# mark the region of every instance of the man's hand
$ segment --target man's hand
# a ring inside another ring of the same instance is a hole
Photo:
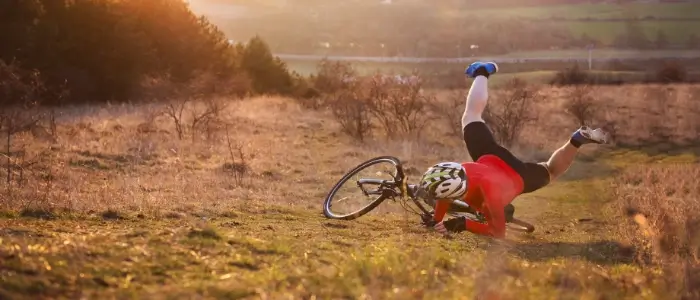
[[[441,233],[441,234],[446,236],[450,234],[449,233],[447,229],[444,224],[444,222],[440,222],[436,224],[432,227],[438,232]]]

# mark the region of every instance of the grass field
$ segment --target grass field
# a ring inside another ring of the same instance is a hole
[[[656,41],[659,32],[663,32],[666,36],[669,43],[681,45],[686,45],[690,35],[696,32],[691,28],[698,28],[700,21],[644,21],[638,23],[648,39],[653,43]],[[604,21],[582,22],[580,21],[565,21],[560,24],[569,27],[571,32],[579,36],[586,35],[608,45],[615,41],[616,37],[626,32],[626,25],[624,22]]]
[[[417,64],[391,63],[353,62],[352,65],[357,72],[362,75],[371,74],[375,72],[388,73],[409,74],[417,69],[422,74],[430,74],[433,72],[442,72],[458,70],[462,70],[467,66],[463,64],[430,64],[430,66],[425,66]],[[495,77],[492,83],[497,86],[507,82],[514,78],[518,78],[533,83],[549,83],[555,76],[557,71],[548,70],[538,71],[524,71],[524,72],[508,70],[508,66],[501,68],[501,76]],[[595,76],[611,76],[627,82],[638,82],[648,76],[643,72],[619,71],[608,71],[594,70],[590,73]],[[290,69],[303,75],[310,75],[317,73],[316,62],[310,61],[302,61],[286,60],[287,64]]]
[[[692,50],[632,50],[604,49],[594,49],[592,56],[594,60],[594,69],[602,70],[607,62],[605,60],[618,59],[623,61],[629,59],[653,59],[676,58],[700,58],[700,53]],[[421,63],[403,62],[383,62],[351,60],[350,62],[362,75],[378,71],[385,72],[410,72],[417,70],[428,72],[441,72],[447,69],[455,68],[462,69],[472,61],[466,61],[462,63],[440,62]],[[482,59],[495,61],[505,65],[514,59],[536,59],[540,58],[553,59],[553,63],[557,63],[557,59],[566,60],[577,59],[585,63],[588,58],[588,50],[551,50],[514,52],[503,55],[495,55],[491,56],[485,55],[473,58],[473,60]],[[318,60],[285,58],[284,60],[290,69],[303,75],[308,75],[316,72]],[[503,72],[510,72],[509,67],[505,67]],[[564,61],[559,64],[566,64]]]
[[[517,7],[505,9],[480,9],[479,13],[493,17],[514,18],[548,19],[552,18],[579,19],[587,18],[596,19],[643,18],[649,16],[661,19],[666,18],[696,18],[700,19],[700,4],[696,3],[631,3],[629,4],[588,4],[554,5],[523,7]]]
[[[359,74],[366,75],[377,72],[384,73],[388,73],[409,74],[415,70],[423,72],[443,72],[449,70],[461,70],[465,68],[465,64],[438,63],[432,64],[428,66],[420,64],[404,63],[387,63],[365,62],[351,62],[352,66]],[[290,60],[286,60],[287,65],[291,70],[303,75],[310,75],[317,73],[317,66],[318,62],[314,61]],[[537,77],[541,78],[550,76],[555,73],[550,71],[534,71],[532,72],[521,72],[519,74],[525,77]]]
[[[262,97],[230,103],[219,115],[231,128],[210,127],[204,132],[187,132],[183,141],[178,139],[171,119],[157,113],[163,105],[78,107],[58,111],[56,141],[46,141],[25,133],[14,138],[15,147],[25,146],[26,160],[41,152],[40,161],[27,169],[22,184],[2,185],[0,229],[0,299],[84,298],[103,299],[418,299],[433,297],[460,299],[678,299],[681,291],[692,290],[693,283],[673,268],[674,264],[643,264],[634,259],[636,253],[644,253],[622,229],[633,228],[619,208],[620,202],[675,195],[697,204],[696,186],[673,185],[696,173],[674,169],[675,165],[698,171],[696,151],[658,153],[607,146],[585,148],[567,175],[547,188],[515,200],[517,217],[533,222],[539,228],[532,234],[509,233],[507,241],[499,242],[465,233],[446,239],[419,225],[417,217],[385,202],[383,211],[352,221],[335,221],[322,218],[322,199],[337,179],[356,164],[377,155],[396,155],[417,172],[440,160],[469,160],[461,139],[448,140],[442,134],[426,135],[420,140],[392,140],[379,136],[361,144],[342,134],[330,113],[305,109],[292,99]],[[608,116],[622,122],[617,136],[641,137],[654,120],[672,115],[680,122],[668,124],[676,139],[696,133],[700,123],[690,123],[688,106],[697,86],[638,86],[605,88],[598,92],[617,112]],[[576,124],[560,111],[558,103],[567,97],[564,89],[546,89],[549,118],[541,120],[548,129],[528,129],[528,139],[543,141],[544,156],[564,141]],[[663,100],[666,116],[649,107],[649,100],[672,89],[676,98]],[[667,172],[644,179],[634,167]],[[675,189],[673,193],[658,189],[662,185]],[[544,140],[537,133],[550,135]]]
[[[627,21],[632,20],[638,25],[652,43],[656,41],[658,32],[665,33],[669,45],[686,47],[692,34],[697,34],[695,28],[700,28],[700,3],[633,3],[631,4],[587,4],[565,5],[550,5],[523,7],[513,7],[494,9],[482,9],[467,7],[457,7],[453,5],[445,7],[430,4],[426,4],[425,11],[445,11],[443,20],[464,14],[468,16],[475,14],[496,20],[518,18],[546,23],[548,27],[563,28],[568,28],[575,37],[586,35],[608,46],[614,46],[614,41],[627,30]],[[373,36],[369,32],[352,33],[357,38],[357,42],[369,41],[375,42],[377,36],[387,36],[386,32]],[[341,21],[345,24],[328,24],[327,28],[345,28],[352,25],[353,19]],[[235,23],[225,22],[225,18],[217,17],[216,22],[220,22],[225,27],[230,27],[230,32],[236,32]],[[286,11],[282,10],[281,14],[299,15],[313,10],[304,9],[295,11]],[[320,40],[325,35],[339,35],[339,32],[328,31],[311,38]],[[321,12],[327,9],[334,14],[333,5],[316,8]],[[295,28],[295,24],[280,24],[279,30],[286,28]],[[269,20],[262,16],[260,22],[272,25],[273,19]],[[401,4],[392,4],[397,10],[401,10]],[[315,48],[311,47],[303,52],[313,52]],[[277,31],[277,29],[266,29],[262,31]],[[542,45],[543,50],[552,45]],[[371,6],[366,9],[377,9]],[[414,39],[423,39],[421,36]],[[310,14],[308,18],[314,18]]]
[[[593,49],[592,55],[593,59],[632,59],[677,58],[695,58],[700,57],[700,52],[693,50],[629,50],[619,49],[602,48],[598,49]],[[553,50],[531,51],[524,51],[514,52],[503,55],[493,56],[495,60],[501,57],[506,58],[551,58],[574,59],[588,59],[588,51],[584,49],[572,49],[570,50]]]

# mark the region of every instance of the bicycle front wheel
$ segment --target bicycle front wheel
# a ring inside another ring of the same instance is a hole
[[[390,156],[381,156],[369,160],[362,163],[351,170],[336,183],[325,198],[323,210],[326,217],[331,219],[352,220],[364,215],[371,211],[384,201],[386,198],[398,195],[398,188],[395,181],[400,163],[398,158]]]

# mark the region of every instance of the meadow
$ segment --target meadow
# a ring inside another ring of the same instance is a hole
[[[632,21],[639,25],[646,37],[652,41],[656,39],[658,32],[666,34],[670,42],[684,44],[690,35],[695,32],[691,29],[700,26],[700,3],[650,3],[604,4],[596,3],[590,4],[553,5],[478,10],[479,14],[499,19],[519,18],[549,22],[555,22],[570,29],[573,34],[580,36],[584,34],[606,44],[612,43],[618,35],[625,34],[626,22]]]
[[[407,212],[372,214],[351,222],[327,220],[321,215],[322,200],[334,182],[355,165],[376,155],[396,155],[418,174],[432,163],[447,160],[468,161],[468,154],[446,115],[426,125],[429,130],[419,138],[390,138],[378,130],[361,142],[347,135],[329,107],[312,108],[298,99],[266,96],[243,99],[206,99],[184,103],[181,99],[159,104],[79,105],[54,110],[51,124],[12,136],[12,149],[23,152],[21,170],[11,168],[10,183],[3,181],[0,211],[0,297],[10,299],[80,298],[121,299],[418,299],[437,297],[456,299],[689,299],[699,297],[698,184],[693,179],[699,174],[697,141],[699,85],[630,85],[598,88],[588,91],[595,112],[588,120],[603,125],[614,133],[614,144],[584,148],[567,175],[549,187],[515,200],[516,216],[534,223],[539,230],[531,234],[508,233],[508,240],[500,242],[465,233],[448,240],[421,226],[417,217]],[[572,87],[539,87],[533,122],[528,122],[513,149],[528,160],[544,159],[579,125],[571,110]],[[464,90],[435,92],[436,101],[461,114]],[[505,89],[492,92],[493,107],[501,107],[510,91]],[[198,125],[192,123],[207,110],[215,117]],[[182,108],[181,120],[173,112]]]
[[[588,4],[572,4],[550,5],[517,7],[505,9],[500,8],[496,9],[479,9],[480,13],[489,15],[493,17],[521,18],[544,19],[560,18],[569,19],[582,19],[589,18],[594,20],[601,19],[625,19],[633,17],[652,17],[658,19],[700,19],[699,3],[630,3],[622,4],[600,3],[590,3]]]
[[[432,297],[463,299],[700,299],[700,232],[698,215],[698,147],[700,85],[688,83],[681,71],[695,72],[692,60],[660,69],[664,84],[641,84],[553,86],[525,78],[523,71],[533,72],[533,78],[563,69],[560,62],[503,64],[502,73],[492,77],[489,108],[484,115],[497,138],[525,160],[543,161],[583,123],[606,129],[614,139],[610,145],[584,147],[566,176],[542,190],[515,199],[516,217],[534,223],[537,230],[529,235],[510,231],[506,240],[498,241],[465,233],[447,239],[420,225],[418,217],[389,200],[363,218],[348,222],[325,219],[322,213],[322,201],[335,182],[355,165],[381,154],[400,157],[413,183],[428,166],[441,161],[469,161],[459,125],[465,98],[464,66],[434,66],[455,90],[362,76],[343,64],[323,63],[312,78],[290,73],[287,65],[272,54],[270,44],[258,37],[237,44],[205,18],[198,18],[183,1],[58,1],[0,1],[0,10],[11,18],[1,18],[0,68],[0,299],[421,299]],[[627,61],[595,71],[657,72],[658,62],[629,65]],[[431,28],[400,12],[389,16],[417,29]],[[297,42],[307,30],[301,26],[279,34]],[[588,83],[580,72],[567,71],[564,83]],[[530,32],[541,32],[536,25],[512,22],[514,33],[524,24]],[[255,20],[247,25],[259,30],[266,23]],[[520,43],[531,44],[531,35],[522,33]],[[409,34],[396,40],[414,44]],[[272,39],[273,46],[286,40]]]

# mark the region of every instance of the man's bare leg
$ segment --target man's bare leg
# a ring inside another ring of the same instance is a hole
[[[550,158],[545,164],[548,169],[550,176],[550,182],[558,178],[567,171],[572,164],[578,152],[579,147],[584,144],[593,143],[600,144],[607,143],[608,136],[600,129],[593,130],[587,127],[582,127],[574,133],[568,142],[553,153]]]
[[[555,151],[554,152],[546,163],[550,176],[550,181],[554,181],[567,171],[572,164],[578,152],[578,148],[574,147],[569,141],[565,145]]]

